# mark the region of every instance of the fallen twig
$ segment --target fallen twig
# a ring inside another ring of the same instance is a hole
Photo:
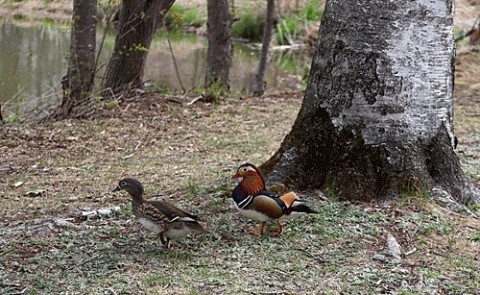
[[[403,255],[408,256],[414,253],[419,249],[416,248],[414,248],[410,250],[404,253],[406,254]]]
[[[462,35],[456,38],[455,37],[455,42],[457,42],[469,36],[477,30],[477,27],[476,29],[480,16],[480,15],[478,15],[474,22],[474,23],[470,30],[465,33]]]
[[[21,295],[25,293],[28,289],[26,286],[24,289],[18,292],[7,293],[7,295]]]
[[[293,248],[293,250],[294,250],[302,252],[308,256],[312,258],[318,263],[324,263],[327,261],[323,259],[319,257],[318,257],[315,255],[304,249],[300,248]]]
[[[65,271],[69,271],[79,267],[80,266],[81,266],[92,261],[97,259],[97,258],[101,256],[101,254],[98,254],[94,255],[90,258],[85,260],[70,267],[65,270]]]
[[[194,98],[194,99],[187,103],[187,105],[191,105],[198,101],[198,100],[202,99],[202,96],[201,96]]]

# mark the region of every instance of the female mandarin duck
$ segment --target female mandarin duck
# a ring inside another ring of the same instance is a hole
[[[204,232],[208,232],[198,221],[198,217],[182,210],[164,201],[149,201],[142,198],[145,192],[142,184],[138,181],[132,178],[125,178],[120,181],[118,186],[113,191],[125,190],[132,196],[132,206],[134,214],[141,224],[147,229],[159,235],[163,245],[168,249],[171,239],[177,239],[182,238],[194,231]]]
[[[237,208],[242,215],[260,222],[260,226],[257,233],[251,233],[259,236],[263,234],[265,223],[270,220],[276,220],[278,230],[274,233],[274,237],[280,235],[283,231],[283,227],[279,220],[297,217],[295,216],[311,213],[318,213],[307,206],[305,200],[300,200],[294,192],[290,192],[282,195],[266,191],[265,182],[260,172],[257,167],[250,163],[245,163],[240,166],[235,174],[231,178],[239,178],[240,181],[233,191],[232,197]]]

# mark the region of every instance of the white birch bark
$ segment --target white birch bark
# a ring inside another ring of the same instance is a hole
[[[427,188],[433,193],[439,189],[449,192],[458,202],[467,203],[479,201],[479,191],[469,181],[461,171],[459,161],[454,152],[453,107],[454,68],[453,11],[453,0],[388,1],[382,0],[331,0],[327,1],[319,39],[302,108],[294,126],[277,153],[263,167],[272,179],[287,181],[302,187],[330,188],[347,198],[366,199],[397,196],[406,190],[422,190]]]
[[[330,16],[335,24],[324,29],[322,40],[323,54],[317,55],[314,61],[320,68],[329,68],[324,63],[335,63],[329,72],[331,76],[330,81],[322,80],[320,84],[310,80],[310,91],[317,92],[317,85],[323,93],[334,94],[324,100],[305,100],[315,105],[303,107],[304,111],[315,110],[318,103],[328,111],[336,128],[348,125],[366,124],[362,131],[366,143],[379,144],[391,140],[403,140],[417,135],[420,139],[428,139],[435,135],[438,127],[444,123],[453,142],[452,116],[453,96],[453,72],[454,46],[452,29],[453,17],[451,1],[442,0],[398,1],[328,1],[325,17]],[[328,89],[341,87],[343,91],[332,91]],[[325,32],[328,28],[335,32]],[[359,73],[351,74],[352,69]]]

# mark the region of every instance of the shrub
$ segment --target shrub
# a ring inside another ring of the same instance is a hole
[[[232,35],[233,37],[246,39],[252,41],[260,41],[262,37],[264,24],[264,17],[263,13],[258,12],[253,14],[251,13],[242,15],[239,20],[233,23],[232,28]]]
[[[319,0],[312,0],[301,10],[300,14],[305,21],[320,21],[323,15],[323,11],[320,8]]]
[[[281,45],[288,44],[293,44],[298,34],[300,26],[300,20],[296,17],[287,17],[282,19],[277,22],[275,37],[276,35],[276,42]]]
[[[174,4],[170,9],[165,17],[165,22],[171,30],[177,30],[182,27],[186,25],[201,25],[204,21],[200,19],[197,13],[194,9],[187,9],[183,6]]]

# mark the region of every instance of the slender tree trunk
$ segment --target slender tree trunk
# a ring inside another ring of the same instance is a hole
[[[405,193],[422,193],[429,191],[433,197],[443,201],[454,200],[464,204],[478,202],[480,198],[480,193],[462,172],[459,160],[453,149],[455,140],[453,125],[454,45],[452,30],[453,20],[453,0],[427,0],[390,2],[381,0],[344,0],[340,1],[327,1],[316,51],[303,104],[293,128],[275,155],[262,166],[271,180],[282,181],[303,188],[307,187],[333,190],[343,198],[365,200],[400,196]]]
[[[268,0],[267,4],[266,17],[266,22],[263,33],[261,54],[259,64],[255,75],[254,80],[251,85],[251,91],[254,96],[260,96],[264,94],[266,89],[266,85],[265,76],[268,59],[268,53],[272,35],[274,19],[275,11],[275,0]]]
[[[139,1],[127,0],[123,0],[120,7],[118,31],[115,42],[114,50],[106,70],[103,95],[105,96],[118,93],[128,89],[139,88],[143,88],[143,80],[145,63],[157,23],[161,21],[176,0],[143,0]]]
[[[207,59],[208,67],[205,82],[205,86],[208,87],[214,83],[219,83],[228,90],[230,87],[229,74],[231,63],[232,48],[231,35],[232,18],[229,7],[228,0],[208,0],[207,4],[208,22],[207,20],[208,38],[208,44]]]
[[[97,16],[97,0],[75,0],[73,6],[72,27],[70,45],[70,54],[68,68],[66,75],[62,79],[63,99],[61,105],[53,115],[54,118],[65,118],[69,116],[73,109],[88,98],[92,89],[95,67],[96,30]]]

